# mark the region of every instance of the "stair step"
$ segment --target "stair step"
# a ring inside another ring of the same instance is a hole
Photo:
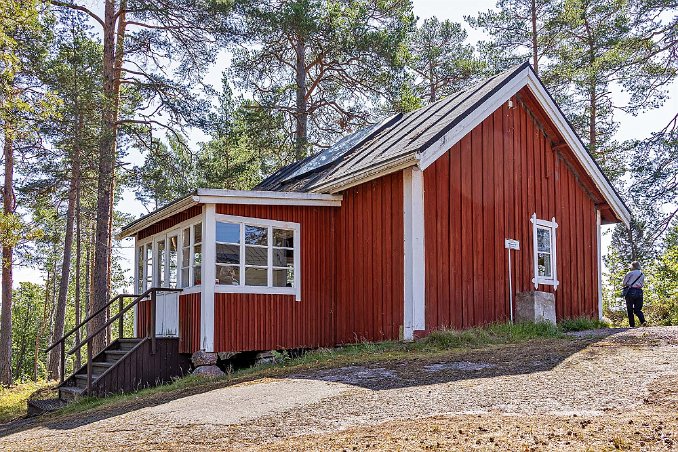
[[[104,353],[105,361],[108,362],[115,362],[117,361],[126,354],[127,354],[129,350],[106,350]]]
[[[86,389],[82,388],[73,386],[65,386],[59,388],[59,399],[64,401],[69,402],[73,401],[82,396]]]
[[[119,349],[122,350],[130,350],[139,344],[140,340],[134,339],[122,339],[118,340]]]

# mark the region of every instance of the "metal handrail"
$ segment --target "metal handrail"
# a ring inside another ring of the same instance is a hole
[[[95,312],[91,314],[68,332],[63,335],[62,338],[53,343],[52,345],[43,350],[45,354],[51,350],[61,342],[65,341],[70,335],[74,333],[92,319],[99,314],[117,300],[126,298],[139,297],[135,294],[119,294],[110,300],[110,301]]]
[[[124,298],[137,297],[135,294],[119,294],[111,299],[96,311],[88,316],[65,334],[58,340],[43,351],[47,353],[59,344],[60,348],[60,383],[63,383],[65,379],[65,340],[85,325],[96,316],[98,315],[111,306],[115,301],[119,300],[121,309],[124,303]],[[122,319],[119,326],[119,334],[122,335],[123,328]]]
[[[129,305],[123,307],[121,302],[120,312],[111,318],[90,335],[84,339],[67,353],[72,354],[87,344],[87,394],[91,395],[92,371],[92,351],[91,342],[97,335],[101,333],[110,325],[119,318],[122,326],[124,313],[129,310],[140,302],[146,299],[150,293],[151,309],[149,330],[146,337],[150,336],[151,340],[151,353],[155,355],[156,349],[156,320],[155,316],[156,308],[156,296],[157,292],[182,292],[184,289],[176,288],[151,288],[135,298]],[[119,338],[122,338],[122,327],[121,325]]]

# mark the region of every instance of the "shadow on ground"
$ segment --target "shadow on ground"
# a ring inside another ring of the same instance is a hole
[[[622,329],[607,329],[573,335],[570,340],[554,339],[536,339],[516,344],[492,346],[462,351],[455,349],[434,357],[378,361],[366,365],[360,364],[280,375],[273,378],[281,379],[290,378],[336,382],[375,391],[436,384],[465,380],[542,372],[551,370],[570,357],[598,342],[626,330]],[[158,406],[174,400],[229,386],[235,383],[217,380],[200,386],[146,396],[136,400],[129,400],[113,406],[99,408],[72,414],[61,415],[57,413],[36,418],[19,420],[0,426],[0,437],[33,428],[42,428],[60,430],[69,430],[148,407]]]

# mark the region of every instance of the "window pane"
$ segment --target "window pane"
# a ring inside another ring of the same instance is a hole
[[[240,243],[240,224],[218,222],[216,224],[216,241],[219,242],[236,243]]]
[[[538,266],[539,276],[548,278],[552,277],[551,260],[551,255],[544,253],[538,253]]]
[[[193,266],[193,285],[199,285],[202,283],[201,278],[201,267],[197,266]]]
[[[263,268],[258,268],[246,267],[245,272],[245,284],[249,286],[267,286],[267,269]]]
[[[293,250],[281,249],[277,249],[273,248],[273,267],[285,267],[289,265],[293,265],[294,261]]]
[[[194,243],[201,243],[202,241],[202,225],[203,224],[199,223],[193,226],[194,236]]]
[[[141,294],[143,291],[143,268],[144,263],[143,258],[144,258],[143,251],[143,247],[138,247],[137,254],[138,259],[137,264],[137,294]]]
[[[294,268],[290,267],[285,269],[273,269],[273,287],[293,287],[294,279],[294,274],[293,269]]]
[[[268,245],[268,228],[248,225],[245,225],[245,243],[251,245]]]
[[[268,248],[264,247],[260,247],[246,246],[246,264],[249,265],[267,266]]]
[[[182,231],[182,245],[183,247],[187,247],[190,246],[190,230],[191,229],[187,228]]]
[[[190,267],[186,268],[183,268],[181,272],[181,287],[188,287],[190,283],[189,279],[190,273]]]
[[[542,228],[537,228],[537,247],[539,252],[551,253],[551,230]]]
[[[165,286],[165,263],[166,253],[165,242],[166,241],[162,240],[157,242],[157,249],[156,280],[160,288]]]
[[[150,289],[153,285],[153,261],[152,248],[152,244],[148,244],[146,247],[146,289]]]
[[[293,231],[291,230],[277,229],[273,229],[273,246],[282,247],[293,248]]]
[[[190,247],[184,247],[182,250],[182,267],[188,267],[190,264]]]
[[[238,264],[240,261],[240,245],[232,245],[216,244],[216,262],[224,264]]]
[[[201,263],[202,254],[201,249],[201,245],[195,245],[194,248],[194,260],[193,262],[195,266],[199,266]]]
[[[239,266],[216,265],[216,278],[217,284],[234,285],[240,285],[240,270]]]
[[[168,286],[171,288],[177,288],[178,266],[178,243],[178,236],[173,236],[169,238],[169,244],[168,265],[169,275]]]

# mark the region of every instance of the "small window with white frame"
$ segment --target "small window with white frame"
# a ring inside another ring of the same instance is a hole
[[[533,282],[536,289],[540,284],[547,285],[552,285],[556,289],[559,283],[557,277],[556,244],[556,230],[558,226],[554,217],[551,221],[538,219],[534,213],[531,218],[533,225],[534,274]]]
[[[295,223],[222,215],[216,215],[216,277],[217,291],[251,293],[294,294],[300,299],[299,256],[299,243],[300,225]]]

